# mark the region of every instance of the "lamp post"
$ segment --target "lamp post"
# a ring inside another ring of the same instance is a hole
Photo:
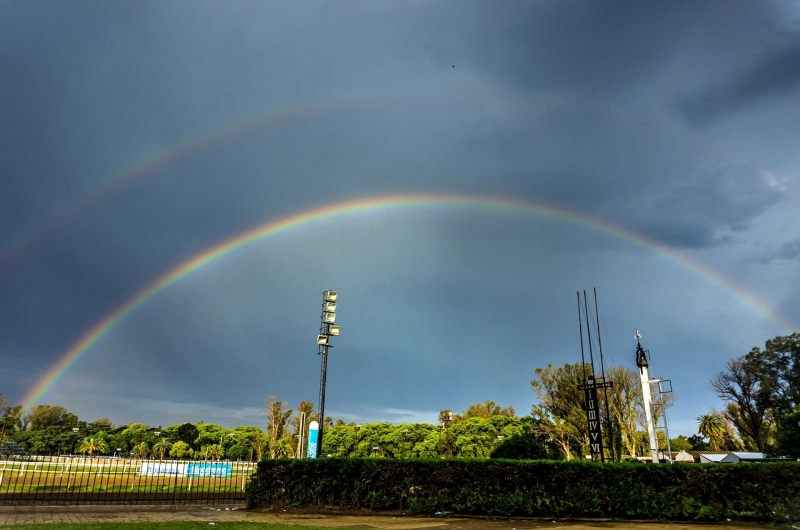
[[[338,293],[332,290],[328,290],[323,293],[322,311],[320,327],[319,333],[317,337],[318,350],[318,354],[321,358],[321,367],[319,401],[319,427],[317,443],[317,457],[320,457],[322,444],[325,420],[324,410],[325,400],[326,380],[328,348],[332,346],[329,343],[329,337],[340,335],[340,327],[332,325],[335,321]]]

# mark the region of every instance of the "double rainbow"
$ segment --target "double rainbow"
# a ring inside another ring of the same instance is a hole
[[[440,194],[398,195],[367,198],[339,203],[294,214],[268,222],[234,236],[199,253],[157,278],[82,334],[32,386],[21,401],[26,409],[40,401],[59,379],[96,343],[129,314],[168,287],[214,261],[249,244],[275,234],[311,223],[359,213],[382,211],[407,207],[451,206],[517,212],[554,218],[602,232],[645,248],[682,266],[736,297],[739,301],[774,322],[788,333],[792,326],[763,302],[699,262],[639,234],[585,214],[541,203],[498,197]]]

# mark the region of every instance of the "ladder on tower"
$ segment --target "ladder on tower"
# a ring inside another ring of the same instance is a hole
[[[665,434],[666,446],[665,459],[668,463],[673,464],[674,460],[672,456],[668,423],[668,417],[667,413],[668,403],[664,396],[672,393],[672,385],[671,380],[660,378],[654,378],[649,381],[651,389],[651,409],[660,413],[654,416],[654,424],[656,432],[661,431]],[[659,446],[659,453],[664,450]]]

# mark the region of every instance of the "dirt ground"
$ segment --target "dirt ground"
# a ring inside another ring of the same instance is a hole
[[[259,511],[246,511],[240,508],[230,510],[208,508],[189,511],[170,512],[156,511],[122,511],[84,512],[75,511],[26,513],[0,512],[0,525],[11,525],[43,523],[145,522],[198,521],[230,521],[275,523],[310,526],[342,527],[360,529],[399,530],[412,530],[429,528],[433,530],[532,530],[568,527],[572,530],[592,529],[647,530],[707,530],[768,528],[766,524],[759,525],[734,523],[724,524],[710,524],[634,522],[575,521],[433,517],[417,517],[398,515],[322,515],[318,514],[274,513]]]

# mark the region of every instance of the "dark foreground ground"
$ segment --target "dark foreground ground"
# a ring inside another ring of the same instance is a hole
[[[141,523],[128,528],[168,527],[170,523],[194,522],[206,528],[217,526],[224,528],[238,527],[240,523],[246,523],[249,528],[258,529],[262,523],[267,530],[273,525],[294,525],[318,527],[391,530],[412,530],[419,529],[444,530],[530,530],[568,527],[572,530],[592,529],[647,530],[721,530],[727,528],[745,529],[766,528],[766,524],[759,525],[734,523],[724,524],[661,523],[649,522],[562,521],[540,520],[416,517],[409,516],[363,515],[336,515],[273,513],[254,511],[199,508],[194,510],[173,512],[161,511],[118,511],[110,510],[102,512],[61,511],[30,513],[0,512],[0,525],[27,525],[34,524],[51,525],[76,524],[72,528],[86,527],[98,523]],[[180,528],[196,527],[192,525],[175,524]],[[97,528],[113,528],[117,525],[101,525]]]

